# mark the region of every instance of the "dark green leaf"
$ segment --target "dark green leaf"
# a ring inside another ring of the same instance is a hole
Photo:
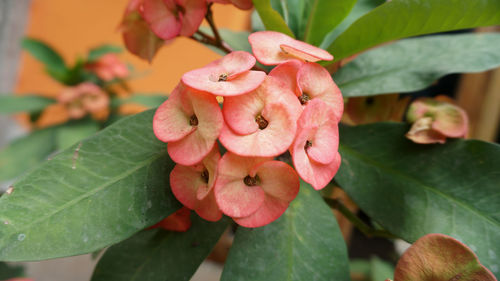
[[[475,1],[453,0],[393,0],[382,5],[360,18],[354,23],[330,45],[327,50],[334,55],[336,60],[348,57],[354,54],[385,42],[413,36],[432,33],[500,24],[500,0],[485,0]]]
[[[111,106],[115,108],[120,106],[124,104],[128,104],[131,103],[143,105],[152,108],[157,107],[167,100],[167,95],[159,93],[143,94],[145,93],[135,93],[130,96],[131,97],[125,98],[116,98],[112,100],[111,105]]]
[[[333,76],[345,97],[376,95],[376,94],[409,92],[425,88],[431,84],[440,77],[450,73],[479,72],[500,66],[500,33],[480,33],[478,34],[444,35],[410,39],[403,40],[386,46],[380,47],[362,54],[342,68]]]
[[[318,46],[322,43],[326,35],[336,27],[350,12],[357,0],[342,0],[338,1],[326,0],[313,0],[311,6],[311,10],[308,18],[308,22],[304,38],[306,42]]]
[[[56,136],[57,146],[58,150],[63,150],[68,148],[78,142],[96,133],[99,129],[99,124],[93,120],[89,118],[89,119],[71,122],[61,126],[57,129]]]
[[[26,136],[17,139],[13,141],[7,146],[0,150],[0,181],[4,181],[11,180],[21,175],[25,172],[34,167],[46,159],[56,149],[55,140],[55,127],[38,130],[32,132]]]
[[[24,270],[22,266],[12,266],[5,264],[7,263],[0,262],[0,280],[5,280],[13,278],[22,277],[24,274]]]
[[[101,57],[109,53],[121,53],[123,50],[123,48],[119,46],[111,45],[104,45],[97,47],[90,50],[88,56],[88,61],[91,62],[98,60]]]
[[[34,95],[26,95],[22,96],[12,95],[0,95],[0,113],[14,113],[25,112],[32,113],[39,112],[49,105],[53,104],[56,100],[52,99]]]
[[[498,264],[498,254],[500,250],[500,191],[500,146],[475,140],[450,140],[444,145],[421,145],[412,143],[403,136],[410,129],[407,125],[395,123],[379,123],[355,127],[342,126],[340,132],[342,165],[335,179],[363,211],[389,231],[410,242],[414,242],[420,237],[429,233],[443,233],[458,239],[471,247],[476,253],[483,264],[499,277]]]
[[[41,41],[36,39],[30,38],[24,38],[21,44],[24,50],[28,51],[31,55],[44,64],[49,71],[62,74],[66,71],[66,67],[65,63],[63,59],[52,47]]]
[[[267,30],[271,30],[280,32],[288,35],[293,37],[294,36],[292,32],[285,22],[284,20],[278,12],[272,8],[269,0],[253,0],[254,5],[263,23]]]
[[[108,249],[99,262],[93,274],[92,281],[154,281],[177,280],[189,280],[201,263],[211,251],[228,225],[230,220],[225,218],[215,223],[207,222],[192,213],[192,227],[186,232],[173,232],[160,229],[144,231],[139,233],[127,240]]]
[[[342,33],[354,22],[359,18],[365,14],[369,12],[378,6],[386,2],[386,0],[357,0],[356,3],[349,14],[334,30],[327,34],[320,46],[325,49],[329,47],[338,36]]]
[[[300,0],[270,0],[272,8],[277,11],[281,15],[285,22],[298,40],[303,40],[304,38],[307,24],[312,5],[312,1]]]
[[[153,110],[125,118],[106,128],[94,136],[83,141],[62,152],[26,175],[13,185],[13,192],[0,198],[0,241],[0,260],[12,261],[27,260],[37,260],[89,253],[126,239],[138,231],[155,223],[177,210],[180,206],[171,193],[168,184],[168,175],[174,164],[168,157],[165,144],[155,138],[152,127]]]
[[[314,191],[308,184],[302,183],[299,194],[282,217],[267,226],[251,229],[239,227],[227,260],[221,280],[236,280],[240,281],[253,280],[332,280],[345,281],[350,280],[346,246],[332,212],[322,199],[318,192]]]

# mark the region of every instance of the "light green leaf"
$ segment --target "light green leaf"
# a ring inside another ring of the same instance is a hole
[[[307,24],[312,5],[312,1],[302,0],[270,0],[272,8],[277,11],[282,17],[287,25],[293,33],[298,40],[304,40],[304,37]]]
[[[498,263],[498,253],[500,253],[500,174],[500,145],[471,140],[449,140],[447,144],[427,145],[415,144],[405,138],[404,134],[409,130],[409,125],[394,123],[379,123],[355,127],[341,126],[340,133],[342,164],[335,179],[361,209],[390,232],[412,243],[427,233],[443,233],[458,239],[472,248],[476,253],[483,264],[499,278]]]
[[[354,23],[329,46],[327,50],[335,56],[335,60],[342,59],[382,43],[403,38],[432,33],[500,24],[500,0],[479,0],[475,1],[453,0],[393,0],[382,5],[360,18]]]
[[[349,280],[349,269],[346,246],[332,212],[322,199],[318,192],[313,190],[308,184],[302,183],[298,197],[291,204],[287,211],[276,221],[263,227],[251,229],[239,226],[222,275],[221,281],[236,280],[240,281],[255,280],[305,280],[311,281],[320,280],[330,280],[345,281]]]
[[[32,113],[39,112],[56,101],[53,99],[43,97],[34,95],[25,95],[21,96],[13,95],[0,95],[0,113],[16,113],[23,112]]]
[[[166,151],[166,144],[157,140],[153,133],[151,122],[155,111],[151,110],[121,120],[103,130],[94,136],[83,141],[62,152],[26,175],[13,185],[13,192],[0,198],[0,251],[0,260],[10,261],[31,260],[38,260],[89,253],[126,239],[135,233],[157,222],[177,210],[180,206],[169,190],[168,175],[174,164],[169,158]]]
[[[44,64],[49,71],[62,75],[67,69],[66,65],[63,59],[52,47],[45,43],[39,40],[31,38],[26,38],[22,41],[21,45],[24,50],[28,51],[31,55]]]
[[[56,136],[57,146],[58,150],[63,150],[68,148],[78,142],[96,133],[99,129],[99,124],[91,119],[87,119],[79,121],[71,122],[61,126],[57,129]]]
[[[445,35],[433,36],[403,40],[386,46],[380,47],[362,54],[342,68],[334,75],[334,79],[341,89],[343,95],[347,97],[358,96],[366,96],[387,93],[395,93],[409,92],[425,88],[444,75],[452,73],[479,72],[500,66],[500,33],[479,33],[477,34]]]
[[[325,36],[337,26],[350,12],[357,0],[342,0],[338,1],[326,0],[313,0],[310,13],[308,17],[308,22],[304,37],[306,42],[318,46],[323,42]]]
[[[215,223],[207,222],[192,213],[192,227],[186,232],[173,232],[160,229],[150,230],[141,232],[129,239],[109,248],[97,265],[93,275],[91,281],[138,281],[189,280],[202,262],[211,251],[229,224],[229,219],[225,218]]]
[[[104,55],[111,53],[121,53],[123,50],[123,48],[119,46],[111,45],[104,45],[97,47],[90,50],[88,56],[88,61],[92,62],[97,60]]]
[[[56,150],[55,137],[56,127],[48,128],[34,131],[27,135],[13,141],[8,145],[0,150],[0,181],[4,181],[11,180],[21,175],[25,172],[47,159],[50,154]]]
[[[359,18],[372,10],[378,6],[386,2],[385,0],[357,0],[356,3],[349,14],[336,28],[326,35],[323,41],[320,46],[321,48],[325,49],[329,47],[338,36],[342,33],[354,22]]]
[[[294,37],[294,35],[281,16],[278,12],[271,7],[270,0],[253,0],[253,3],[263,23],[267,30],[271,30],[280,32],[288,35]]]
[[[128,104],[130,103],[143,105],[152,108],[160,106],[163,102],[167,100],[167,95],[160,93],[133,93],[132,96],[125,98],[116,98],[111,100],[111,106],[115,108],[120,106],[124,104]]]

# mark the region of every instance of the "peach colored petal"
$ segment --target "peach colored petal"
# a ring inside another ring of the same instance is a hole
[[[280,161],[265,161],[253,167],[251,174],[254,174],[258,176],[260,180],[260,184],[267,196],[275,197],[282,201],[291,202],[297,196],[300,185],[300,181],[296,172],[292,167],[285,163]]]
[[[259,71],[249,71],[255,63],[255,58],[249,53],[242,51],[236,51],[227,55],[220,59],[213,62],[205,67],[188,72],[183,75],[182,80],[186,85],[197,90],[209,92],[215,95],[226,96],[233,96],[247,93],[257,88],[262,83],[266,76],[265,72]]]
[[[207,195],[204,199],[199,202],[195,211],[201,217],[206,220],[215,222],[216,221],[220,220],[222,217],[222,212],[219,208],[216,202],[214,192],[211,192],[207,194]]]
[[[143,0],[143,6],[142,16],[148,23],[152,31],[160,38],[167,40],[172,39],[179,35],[181,31],[182,24],[178,17],[177,11],[170,9],[167,5],[167,3],[175,1],[171,0]]]
[[[305,63],[300,69],[297,74],[297,83],[302,93],[308,96],[309,99],[318,98],[322,100],[328,105],[334,109],[337,120],[340,120],[344,107],[343,98],[340,90],[334,82],[327,70],[320,65],[315,63]]]
[[[432,129],[433,129],[448,137],[457,138],[466,136],[468,132],[468,117],[465,111],[459,107],[450,104],[447,106],[443,106],[436,114],[435,120],[432,125]]]
[[[196,127],[190,125],[190,119],[194,112],[192,106],[189,102],[183,85],[179,84],[170,95],[168,100],[163,103],[157,110],[153,119],[153,129],[155,134],[158,139],[164,142],[178,141],[194,131]]]
[[[237,217],[248,216],[257,210],[261,205],[266,197],[261,187],[257,185],[253,186],[246,185],[244,181],[247,176],[254,176],[249,174],[255,165],[267,159],[263,158],[247,158],[241,157],[229,152],[228,152],[220,159],[218,167],[218,177],[214,187],[215,197],[218,205],[224,214],[233,217]]]
[[[267,65],[276,65],[290,60],[297,59],[314,62],[321,60],[332,60],[333,56],[326,51],[322,49],[294,39],[284,34],[273,31],[259,31],[251,34],[248,38],[255,56],[260,63]]]
[[[289,89],[294,92],[296,96],[300,96],[302,94],[297,84],[297,74],[303,63],[298,60],[290,60],[275,67],[268,75],[274,77],[279,80]]]
[[[425,117],[417,120],[412,126],[409,132],[405,136],[409,139],[416,143],[424,144],[441,143],[446,143],[446,136],[437,131],[432,129],[432,125],[433,121],[431,117]]]
[[[207,6],[205,0],[183,0],[178,2],[185,8],[185,12],[182,18],[182,27],[180,31],[180,35],[188,37],[192,35],[197,31],[203,20],[207,11]]]
[[[188,230],[191,226],[191,221],[190,217],[191,213],[189,209],[185,207],[183,207],[158,223],[149,228],[162,228],[166,230],[173,231],[184,232]]]
[[[252,228],[259,227],[269,224],[277,219],[285,212],[289,205],[289,202],[283,201],[271,196],[266,196],[264,201],[261,205],[259,209],[252,214],[248,216],[239,218],[233,218],[236,223],[244,227]]]
[[[197,192],[198,189],[207,184],[203,179],[201,175],[203,171],[203,165],[185,166],[177,164],[172,170],[170,174],[170,183],[171,189],[174,195],[182,204],[190,209],[195,209],[198,203]]]
[[[296,130],[296,122],[287,109],[283,104],[275,103],[266,106],[260,114],[267,120],[268,124],[264,129],[260,129],[251,134],[243,135],[235,134],[226,124],[223,128],[219,138],[221,142],[229,151],[242,156],[257,156],[261,157],[276,156],[285,152],[292,143]]]

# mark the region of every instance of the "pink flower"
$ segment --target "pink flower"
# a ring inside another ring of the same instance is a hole
[[[235,222],[245,227],[259,227],[270,223],[278,218],[285,212],[288,207],[290,202],[295,198],[299,190],[300,181],[295,171],[288,165],[282,162],[273,160],[269,158],[249,158],[241,157],[227,151],[218,164],[218,176],[214,190],[217,203],[224,214],[233,218]]]
[[[86,68],[96,73],[98,77],[105,81],[110,81],[116,78],[121,78],[121,79],[125,78],[129,75],[129,71],[125,63],[121,62],[116,54],[109,53],[102,56],[96,61],[90,64],[86,65]]]
[[[191,36],[197,31],[207,12],[206,0],[143,0],[143,17],[149,24],[153,32],[159,37],[166,40],[172,39],[178,36]]]
[[[296,130],[296,122],[300,114],[301,108],[300,104],[293,94],[277,80],[272,77],[267,77],[261,85],[253,92],[243,95],[232,97],[226,97],[224,101],[223,112],[226,123],[221,132],[220,139],[221,143],[230,151],[241,156],[260,156],[258,157],[276,156],[287,151],[293,140]]]
[[[151,229],[156,228],[162,228],[169,231],[186,232],[191,226],[191,221],[190,217],[191,213],[190,209],[183,207],[177,211],[161,221],[149,228]]]
[[[66,106],[70,118],[75,119],[83,118],[87,114],[97,114],[101,111],[108,109],[110,101],[109,97],[101,88],[94,84],[89,82],[85,82],[73,87],[65,88],[58,97],[59,102]]]
[[[217,173],[217,165],[221,157],[217,145],[215,145],[211,152],[198,164],[191,166],[184,166],[177,164],[171,172],[170,177],[170,183],[172,191],[176,198],[184,205],[190,209],[194,210],[199,216],[209,221],[217,221],[222,217],[222,213],[219,209],[216,203],[213,189]]]
[[[320,99],[328,105],[334,110],[334,115],[337,120],[340,120],[344,107],[343,98],[339,88],[337,86],[326,69],[320,65],[315,63],[304,63],[297,60],[292,60],[279,65],[273,69],[269,75],[279,79],[281,81],[290,89],[294,92],[302,105],[307,105],[308,102],[315,99]]]
[[[258,61],[265,65],[276,65],[290,60],[297,59],[307,62],[314,62],[322,60],[326,60],[328,61],[333,60],[333,56],[326,51],[322,49],[292,38],[287,35],[273,31],[259,31],[251,34],[248,39],[251,45],[254,54]]]
[[[252,0],[207,0],[208,3],[214,2],[212,3],[228,4],[232,4],[238,8],[244,10],[248,10],[254,7],[253,6]]]
[[[156,111],[153,121],[153,127],[156,137],[161,140],[168,143],[167,149],[172,160],[179,164],[186,166],[190,166],[199,163],[212,149],[219,135],[223,125],[223,118],[219,105],[216,100],[215,96],[206,93],[193,90],[186,87],[180,83],[171,94],[168,100],[163,103]]]
[[[447,137],[454,138],[466,137],[468,130],[468,118],[466,112],[459,107],[451,103],[447,97],[439,96],[434,99],[430,98],[424,98],[418,99],[411,104],[407,113],[407,120],[413,124],[410,130],[405,136],[414,142],[423,144],[436,143],[444,143]]]
[[[159,49],[165,44],[164,40],[155,35],[151,30],[147,22],[143,18],[141,14],[142,8],[143,0],[131,0],[128,5],[121,24],[120,25],[120,30],[127,50],[141,58],[150,62]]]
[[[338,152],[339,138],[337,122],[334,111],[318,98],[308,103],[298,121],[297,135],[290,149],[294,165],[297,172],[303,180],[309,183],[317,190],[321,189],[329,183],[336,173],[341,163],[340,155]]]
[[[262,83],[266,76],[265,72],[259,71],[253,71],[249,70],[255,65],[255,58],[249,53],[242,51],[234,51],[220,59],[213,62],[202,68],[185,73],[182,77],[182,81],[188,86],[195,89],[208,92],[215,95],[226,96],[232,96],[245,94],[257,88]]]

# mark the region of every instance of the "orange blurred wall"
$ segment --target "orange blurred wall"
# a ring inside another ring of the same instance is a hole
[[[45,41],[58,50],[69,64],[73,63],[78,55],[86,55],[89,49],[104,43],[123,46],[120,34],[117,29],[128,0],[32,0],[27,35]],[[169,93],[178,82],[183,73],[206,64],[220,56],[199,43],[187,38],[177,38],[174,42],[162,48],[154,59],[151,65],[139,59],[125,51],[120,57],[125,61],[134,65],[138,77],[130,82],[131,89],[136,92],[158,92]],[[17,87],[17,93],[37,93],[53,96],[57,94],[61,86],[44,73],[43,66],[24,51],[22,58]],[[245,30],[249,28],[250,12],[239,10],[230,5],[214,4],[215,21],[219,28],[228,28],[234,30]]]

